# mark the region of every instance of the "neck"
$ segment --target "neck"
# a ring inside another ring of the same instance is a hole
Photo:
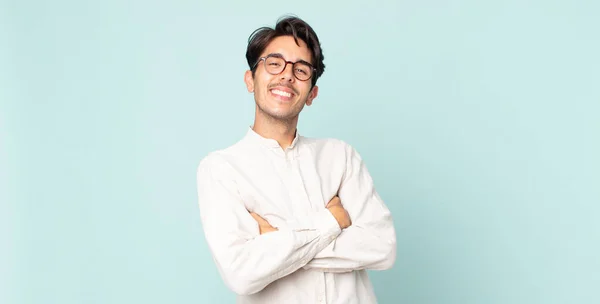
[[[289,120],[265,119],[261,119],[257,116],[255,119],[252,129],[258,134],[265,138],[273,139],[277,141],[281,147],[284,150],[291,145],[295,137],[297,127],[298,117],[296,117],[288,121]]]

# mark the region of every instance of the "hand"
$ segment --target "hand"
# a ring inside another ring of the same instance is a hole
[[[270,225],[267,221],[257,214],[253,212],[250,212],[250,215],[256,220],[259,225],[259,230],[261,235],[265,233],[273,232],[278,230],[278,229]]]
[[[336,196],[330,200],[326,206],[326,208],[330,211],[337,221],[341,229],[345,229],[351,225],[351,220],[349,215],[342,205],[339,197],[337,196]]]

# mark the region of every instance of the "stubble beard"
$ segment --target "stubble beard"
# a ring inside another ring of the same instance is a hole
[[[294,121],[299,115],[303,108],[302,105],[298,110],[296,107],[292,109],[292,111],[285,113],[281,113],[270,111],[263,106],[260,102],[256,101],[257,111],[260,113],[258,114],[268,121],[275,123],[288,125],[294,122]]]

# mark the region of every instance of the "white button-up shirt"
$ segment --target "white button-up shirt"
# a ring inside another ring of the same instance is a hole
[[[250,128],[244,138],[228,148],[211,153],[199,162],[197,175],[200,215],[207,243],[219,271],[227,286],[237,294],[237,303],[282,303],[286,304],[329,303],[377,303],[376,298],[366,270],[382,270],[391,268],[396,259],[396,236],[390,212],[376,191],[365,164],[355,149],[343,141],[334,139],[312,139],[297,134],[291,145],[284,151],[275,140],[261,137]],[[353,225],[342,231],[333,215],[324,207],[336,194],[340,197],[342,205],[349,213]],[[279,230],[261,235],[258,225],[248,211],[257,213]]]

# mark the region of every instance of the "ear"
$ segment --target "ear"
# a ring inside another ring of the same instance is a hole
[[[312,104],[313,99],[317,97],[318,93],[318,86],[315,85],[310,91],[306,101],[306,105],[309,106]]]
[[[252,93],[253,91],[254,93],[254,82],[252,74],[253,73],[249,70],[248,69],[245,73],[244,77],[244,81],[246,84],[248,92]]]

